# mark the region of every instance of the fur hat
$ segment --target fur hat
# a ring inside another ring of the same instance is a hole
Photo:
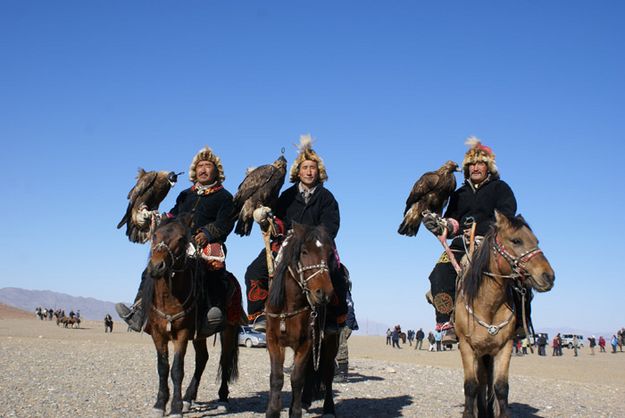
[[[469,171],[468,166],[477,162],[486,162],[488,170],[492,175],[497,175],[498,171],[495,160],[495,155],[490,147],[481,144],[481,142],[478,138],[471,136],[466,140],[465,145],[469,145],[469,149],[466,153],[462,165],[465,178],[469,178]]]
[[[300,143],[298,147],[298,155],[293,164],[290,170],[290,182],[295,183],[299,180],[299,167],[302,162],[307,160],[317,162],[319,181],[321,183],[325,182],[328,178],[324,163],[320,156],[312,149],[312,142],[313,140],[310,134],[300,135]]]
[[[196,168],[197,164],[201,161],[208,161],[214,164],[218,172],[218,180],[221,184],[225,179],[223,168],[221,163],[221,159],[216,155],[213,152],[210,148],[206,146],[197,153],[194,157],[191,163],[189,170],[189,178],[191,182],[195,183],[197,179],[196,176]]]

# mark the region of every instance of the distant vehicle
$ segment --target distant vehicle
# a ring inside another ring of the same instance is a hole
[[[238,340],[238,345],[244,345],[248,348],[257,347],[266,347],[266,337],[265,333],[258,332],[254,330],[249,326],[241,326],[239,331]]]
[[[573,345],[574,335],[572,334],[563,334],[561,335],[562,343],[562,347],[566,347],[570,349],[571,349],[575,346]],[[583,335],[577,335],[577,348],[584,347],[584,342],[583,344],[584,339]]]

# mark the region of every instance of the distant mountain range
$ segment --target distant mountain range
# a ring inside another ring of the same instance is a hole
[[[69,314],[70,310],[80,310],[81,318],[93,320],[101,320],[108,312],[115,319],[119,319],[115,311],[113,302],[102,301],[88,297],[81,297],[45,290],[29,290],[9,287],[0,289],[0,303],[22,309],[28,312],[34,312],[37,307],[57,309],[60,308],[65,310],[66,314]]]

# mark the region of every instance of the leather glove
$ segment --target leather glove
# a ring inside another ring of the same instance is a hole
[[[265,231],[269,228],[270,223],[269,222],[269,218],[271,215],[271,208],[265,206],[261,206],[253,211],[253,217],[255,222],[257,222],[262,230]]]
[[[437,214],[426,210],[423,214],[423,218],[422,221],[425,227],[436,236],[441,236],[446,230],[448,236],[452,236],[457,230],[457,222],[450,218],[444,218]]]
[[[149,211],[145,205],[138,211],[136,218],[135,219],[138,225],[142,227],[151,222],[154,216],[156,224],[157,226],[160,222],[160,214],[156,211]]]

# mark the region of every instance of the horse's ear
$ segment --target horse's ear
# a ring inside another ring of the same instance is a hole
[[[292,228],[295,233],[299,233],[298,234],[303,232],[304,226],[301,224],[294,221],[293,221],[291,225]]]
[[[521,220],[523,223],[527,224],[527,222],[521,214],[518,214],[517,217],[517,219]]]
[[[508,219],[504,214],[499,211],[495,209],[495,215],[496,223],[498,227],[503,227],[507,225],[510,223]]]
[[[193,220],[193,214],[188,212],[187,212],[180,214],[178,217],[179,221],[188,228],[192,228],[191,227]]]

